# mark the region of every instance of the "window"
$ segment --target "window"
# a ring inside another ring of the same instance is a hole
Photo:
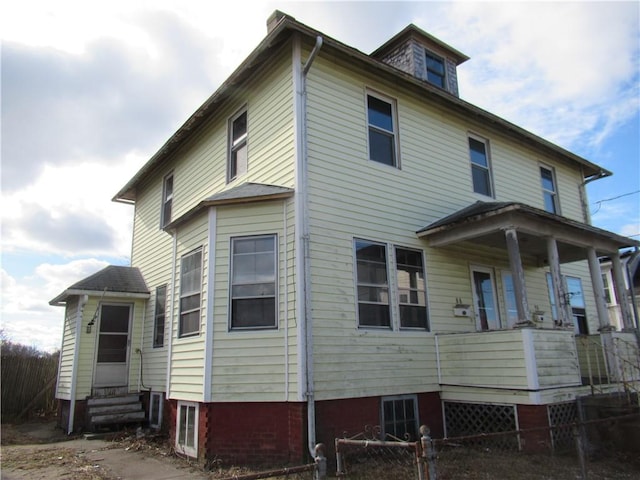
[[[602,274],[602,278],[604,290],[605,300],[608,306],[609,305],[615,305],[616,302],[613,301],[614,297],[611,293],[611,289],[609,281],[609,277],[608,272]]]
[[[191,402],[178,401],[178,409],[176,435],[176,450],[185,454],[191,457],[197,457],[198,420],[198,404]]]
[[[574,326],[575,334],[588,334],[588,325],[586,315],[586,310],[584,297],[580,278],[576,277],[563,276],[562,281],[565,285],[561,290],[566,292],[566,297],[571,308],[572,319]],[[552,317],[557,323],[559,320],[559,314],[553,291],[553,287],[551,274],[547,272],[546,275],[552,313]]]
[[[382,327],[391,327],[389,296],[389,288],[387,270],[386,245],[362,240],[355,240],[355,246],[357,273],[358,316],[359,326]]]
[[[166,304],[166,293],[167,287],[164,285],[156,288],[156,297],[154,321],[154,326],[153,347],[162,347],[164,344],[165,320]]]
[[[505,305],[507,313],[507,324],[510,328],[519,322],[517,309],[515,292],[512,273],[508,271],[503,271],[502,276]]]
[[[163,394],[158,392],[153,392],[150,394],[149,417],[149,425],[153,428],[159,429],[162,424],[162,420],[163,402],[162,400]]]
[[[445,73],[444,62],[442,58],[435,55],[427,51],[426,54],[426,59],[427,81],[430,83],[442,88],[444,88],[445,84]]]
[[[171,220],[172,210],[173,188],[173,174],[169,174],[164,178],[163,185],[163,196],[161,216],[161,227],[164,228]]]
[[[474,192],[491,197],[493,196],[489,156],[488,153],[488,142],[472,137],[468,137],[470,155],[473,186]]]
[[[233,238],[231,242],[231,257],[230,320],[231,329],[277,328],[276,277],[276,252],[277,238],[275,234],[264,236]]]
[[[541,180],[544,202],[544,209],[548,212],[556,214],[559,214],[558,202],[554,174],[552,169],[544,167],[540,167]]]
[[[368,94],[367,99],[368,127],[369,137],[369,158],[374,161],[391,166],[397,166],[395,114],[395,107],[393,102]]]
[[[428,329],[426,285],[423,257],[422,251],[396,247],[392,248],[394,259],[387,259],[387,244],[359,239],[355,239],[354,243],[356,267],[356,275],[358,306],[358,326],[363,327],[381,327],[392,328],[392,312],[397,307],[398,319],[395,323],[400,329]],[[393,287],[388,272],[394,270],[388,266],[395,259],[396,270]]]
[[[247,144],[247,112],[245,110],[233,118],[230,123],[229,134],[229,157],[228,180],[231,181],[247,172],[248,165]]]
[[[417,404],[415,396],[399,396],[395,397],[383,397],[382,402],[382,421],[384,439],[388,439],[388,435],[404,440],[416,440],[418,437],[418,425]]]
[[[396,247],[395,251],[396,259],[398,291],[398,298],[400,317],[400,328],[427,328],[426,287],[422,252]]]
[[[199,333],[200,325],[201,293],[202,285],[202,248],[182,257],[181,265],[180,288],[180,303],[179,326],[178,334],[180,337]]]

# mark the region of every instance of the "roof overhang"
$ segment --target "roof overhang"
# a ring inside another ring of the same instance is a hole
[[[169,231],[174,230],[199,215],[210,207],[214,207],[255,203],[273,201],[285,199],[292,197],[296,191],[287,187],[253,183],[246,183],[236,187],[213,195],[201,201],[195,206],[165,226],[164,230]]]
[[[540,265],[547,263],[548,251],[548,239],[553,238],[556,242],[561,263],[567,263],[587,258],[587,249],[594,248],[598,256],[615,254],[622,248],[638,246],[640,242],[602,229],[519,203],[501,203],[485,204],[479,202],[436,222],[418,231],[417,236],[427,241],[430,247],[446,247],[466,242],[506,250],[505,230],[516,229],[521,254],[535,257]]]
[[[581,165],[584,178],[590,180],[611,175],[611,172],[524,129],[461,99],[441,89],[387,64],[354,48],[329,37],[297,21],[292,17],[284,15],[257,47],[213,94],[189,118],[145,164],[112,199],[117,202],[134,203],[136,199],[136,188],[143,178],[160,165],[182,146],[192,135],[215,115],[218,109],[235,90],[269,59],[270,53],[280,47],[294,34],[299,34],[314,43],[318,36],[323,37],[323,52],[332,50],[345,56],[351,64],[355,64],[380,76],[384,76],[408,88],[418,92],[425,100],[441,106],[460,115],[474,119],[488,126],[492,126],[521,142],[568,162]]]
[[[134,299],[146,299],[150,298],[150,293],[134,293],[128,292],[106,291],[106,292],[94,290],[71,289],[67,289],[49,302],[49,305],[54,306],[65,306],[70,297],[81,296],[85,296],[83,295],[105,298]]]

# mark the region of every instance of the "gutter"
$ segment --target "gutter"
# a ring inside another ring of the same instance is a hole
[[[296,135],[297,139],[296,146],[298,160],[296,164],[295,227],[299,232],[296,236],[296,289],[297,295],[301,296],[301,301],[297,302],[297,316],[300,320],[298,335],[298,357],[300,362],[299,393],[307,402],[307,417],[308,447],[311,458],[315,457],[316,432],[313,369],[313,335],[311,323],[312,319],[311,302],[311,284],[309,242],[308,199],[308,161],[306,107],[306,79],[312,65],[324,42],[322,37],[318,35],[314,47],[305,63],[300,70],[301,44],[299,36],[295,41],[293,59],[295,95]]]

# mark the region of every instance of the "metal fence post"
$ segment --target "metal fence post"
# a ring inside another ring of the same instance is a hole
[[[315,454],[315,461],[316,467],[314,471],[314,480],[325,480],[327,475],[327,460],[325,454],[325,445],[322,443],[320,443],[315,446],[314,452]]]
[[[427,426],[423,425],[420,427],[422,454],[425,459],[427,464],[428,473],[427,480],[437,480],[437,474],[435,461],[436,457],[435,449],[433,443],[433,441],[429,435],[430,434],[430,430]]]
[[[580,429],[576,423],[572,427],[572,432],[575,440],[578,457],[580,464],[581,472],[582,476],[582,480],[587,480],[588,477],[586,465],[585,450],[584,440],[582,435]]]
[[[340,475],[345,473],[344,470],[344,466],[342,460],[342,455],[340,449],[340,445],[339,440],[341,439],[336,438],[335,440],[336,462],[336,472],[337,476],[341,476]]]

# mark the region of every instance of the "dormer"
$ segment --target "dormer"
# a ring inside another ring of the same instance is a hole
[[[457,66],[470,58],[434,37],[412,24],[411,24],[372,53],[371,57],[390,65],[444,90],[458,97]]]

